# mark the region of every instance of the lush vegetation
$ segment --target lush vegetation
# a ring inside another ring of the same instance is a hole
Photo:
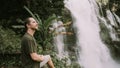
[[[62,16],[62,14],[65,14],[64,11],[62,11],[64,8],[63,0],[43,0],[17,0],[19,1],[13,0],[9,1],[1,0],[1,2],[0,3],[4,5],[1,6],[0,16],[1,20],[0,21],[0,54],[0,67],[9,67],[7,68],[14,66],[20,66],[20,42],[21,38],[25,31],[23,26],[23,22],[24,18],[29,17],[27,16],[32,16],[36,19],[40,26],[40,30],[36,32],[36,34],[35,36],[39,45],[39,53],[46,54],[48,53],[49,54],[53,57],[54,65],[55,63],[56,68],[59,67],[66,67],[67,65],[66,60],[68,59],[66,58],[61,61],[56,56],[56,51],[55,53],[52,43],[51,45],[52,36],[53,35],[48,33],[48,28],[52,20],[56,18],[58,16]],[[63,20],[65,20],[64,18]],[[28,7],[25,7],[26,6]],[[4,58],[5,57],[7,58]]]
[[[51,42],[52,37],[51,34],[48,33],[48,28],[50,24],[53,19],[56,19],[57,15],[58,17],[59,15],[64,22],[71,20],[69,12],[65,7],[64,9],[64,5],[63,0],[1,0],[0,3],[0,9],[1,7],[0,16],[0,68],[6,66],[9,68],[13,65],[14,66],[20,66],[20,42],[21,38],[25,31],[23,25],[23,21],[26,17],[31,16],[32,16],[38,21],[40,26],[41,26],[39,31],[36,32],[35,38],[36,38],[39,45],[39,53],[46,54],[50,54],[52,57],[55,64],[56,68],[79,68],[79,65],[76,63],[72,63],[71,65],[67,65],[67,58],[60,60],[56,57],[56,52],[54,51],[54,47]],[[104,24],[100,24],[101,28],[104,31],[100,33],[103,37],[103,41],[105,41],[105,43],[111,45],[109,46],[112,50],[113,53],[114,51],[114,56],[120,57],[118,55],[120,52],[119,50],[120,48],[113,47],[111,42],[113,42],[109,36],[108,31]],[[118,4],[116,14],[120,16],[120,1],[118,0],[110,0],[109,3],[109,10],[115,2],[115,4]],[[27,8],[23,7],[25,6],[29,7]],[[117,46],[120,43],[116,43]],[[17,26],[18,27],[13,27],[13,26]],[[104,5],[103,8],[104,10]],[[29,11],[31,10],[32,12]]]

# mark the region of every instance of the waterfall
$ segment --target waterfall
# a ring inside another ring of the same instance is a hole
[[[63,59],[67,57],[68,58],[68,52],[65,49],[64,47],[66,47],[64,46],[65,44],[64,44],[64,41],[66,37],[64,34],[62,34],[62,32],[66,32],[66,30],[64,26],[61,26],[61,25],[63,25],[63,22],[61,21],[54,20],[54,22],[53,22],[53,27],[55,29],[55,33],[56,33],[55,37],[53,38],[54,44],[55,45],[55,49],[57,50],[57,56],[58,56],[58,58]],[[59,27],[60,26],[60,27]]]
[[[114,16],[115,14],[111,14],[113,13],[109,10],[106,10],[107,21],[104,17],[100,17],[99,15],[99,19],[103,22],[101,23],[104,23],[107,28],[108,30],[109,28],[109,33],[112,40],[113,41],[118,41],[119,39],[116,34],[116,32],[115,28],[118,27],[116,20]],[[118,15],[116,15],[116,16],[117,16]],[[118,18],[119,18],[119,17],[118,16]]]
[[[117,20],[120,25],[120,18],[114,13],[113,13]]]
[[[100,17],[99,13],[98,9],[99,10],[95,0],[65,0],[64,3],[65,3],[65,7],[69,9],[70,10],[73,21],[73,28],[77,29],[76,30],[77,40],[76,44],[77,42],[78,50],[78,63],[80,64],[81,68],[117,68],[118,64],[113,60],[110,54],[110,52],[106,45],[101,41],[101,38],[99,32],[100,34],[100,29],[99,24],[98,17]]]
[[[114,18],[115,13],[111,14],[113,13],[109,10],[107,10],[106,13],[107,13],[107,17],[110,22],[111,23],[106,25],[110,31],[110,34],[113,41],[118,41],[119,40],[117,36],[116,35],[115,28],[114,30],[113,25],[114,27],[118,27],[115,17]]]

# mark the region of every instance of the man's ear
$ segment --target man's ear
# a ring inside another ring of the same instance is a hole
[[[29,24],[26,24],[27,28],[29,27]]]

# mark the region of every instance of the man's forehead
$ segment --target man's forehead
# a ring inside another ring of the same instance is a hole
[[[28,19],[31,21],[35,21],[35,19],[31,17],[31,18]]]

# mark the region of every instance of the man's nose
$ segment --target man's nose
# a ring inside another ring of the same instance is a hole
[[[37,21],[36,24],[38,25]]]

